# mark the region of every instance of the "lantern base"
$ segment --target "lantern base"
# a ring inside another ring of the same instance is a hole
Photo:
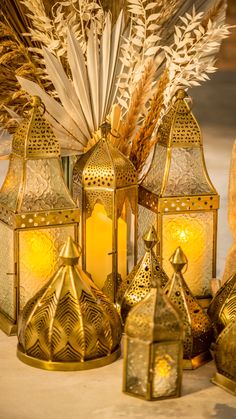
[[[192,370],[197,368],[212,360],[212,357],[210,351],[206,351],[190,359],[183,359],[183,369],[188,370]]]
[[[9,336],[13,336],[17,334],[17,324],[12,321],[6,316],[2,313],[0,311],[0,328],[3,332]]]
[[[223,389],[228,392],[235,396],[236,396],[236,382],[217,372],[213,378],[211,380],[212,383],[215,384]]]
[[[54,362],[43,360],[38,359],[27,355],[22,351],[20,345],[18,345],[17,350],[17,356],[21,361],[30,366],[42,369],[53,371],[69,371],[84,370],[102,367],[107,365],[113,362],[119,358],[121,354],[120,347],[115,351],[111,354],[107,356],[83,362]]]

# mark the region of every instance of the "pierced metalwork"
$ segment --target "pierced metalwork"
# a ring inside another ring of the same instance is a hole
[[[214,326],[217,334],[221,333],[221,332],[236,316],[236,273],[228,279],[218,291],[212,301],[208,309],[208,314],[211,319]]]
[[[20,317],[18,335],[19,344],[17,354],[22,361],[33,366],[50,370],[78,370],[99,367],[114,361],[120,354],[121,326],[119,316],[113,304],[94,284],[81,269],[78,265],[80,252],[70,236],[60,254],[62,262],[61,266],[51,279],[26,305]]]
[[[32,100],[32,108],[28,115],[22,122],[14,135],[13,139],[8,171],[0,192],[0,233],[9,238],[5,244],[8,254],[12,255],[11,262],[6,264],[4,252],[0,252],[0,326],[7,334],[15,334],[19,313],[27,298],[32,297],[42,284],[37,278],[37,264],[42,263],[42,251],[47,243],[47,261],[48,275],[51,275],[51,270],[57,266],[60,249],[66,236],[71,235],[77,240],[80,213],[68,190],[64,181],[59,152],[59,143],[47,121],[43,117],[41,109],[41,100],[35,96]],[[38,249],[39,257],[32,257],[36,248]],[[23,259],[21,252],[21,247],[27,250]],[[5,289],[11,289],[9,293],[5,293]],[[45,282],[50,278],[45,275]]]
[[[170,261],[174,270],[174,273],[171,279],[167,284],[164,290],[170,300],[179,311],[184,324],[184,328],[185,332],[183,345],[184,369],[195,369],[211,359],[209,351],[210,345],[214,338],[212,325],[208,316],[198,302],[193,296],[183,277],[182,272],[183,268],[187,265],[188,261],[181,248],[179,246],[170,259]]]
[[[189,230],[191,230],[192,218],[198,219],[199,231],[189,235],[181,231],[175,247],[182,246],[187,255],[191,268],[186,274],[186,280],[192,292],[199,300],[203,306],[207,306],[211,297],[210,281],[216,274],[216,244],[217,222],[217,211],[219,207],[219,197],[208,175],[204,159],[201,130],[192,113],[186,98],[186,94],[183,90],[179,90],[176,95],[175,100],[166,114],[160,127],[160,139],[156,145],[151,164],[149,169],[139,188],[139,206],[144,207],[154,213],[156,217],[156,226],[160,247],[161,263],[167,274],[171,276],[171,269],[167,263],[173,251],[165,239],[167,235],[165,217],[172,215],[174,223],[176,217],[176,231],[181,217],[188,219]],[[201,234],[207,237],[211,244],[202,241],[199,251],[199,256],[196,264],[196,253],[191,250],[190,235],[194,244],[194,234]],[[139,222],[142,226],[142,230],[148,228],[148,220],[144,212],[139,210]],[[197,278],[198,286],[193,283],[193,278]],[[203,217],[201,213],[210,214]],[[141,241],[141,233],[137,240]]]

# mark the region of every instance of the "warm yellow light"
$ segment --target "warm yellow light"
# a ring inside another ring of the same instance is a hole
[[[169,355],[165,355],[164,357],[158,357],[155,362],[156,363],[155,368],[156,373],[161,377],[167,377],[170,375],[171,367],[171,363],[173,362],[172,357],[171,359]]]

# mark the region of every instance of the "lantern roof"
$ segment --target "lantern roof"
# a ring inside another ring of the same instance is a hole
[[[208,314],[211,319],[214,326],[218,334],[231,322],[236,315],[236,274],[233,274],[221,287],[216,294],[213,299],[208,309]]]
[[[71,238],[69,237],[60,255],[62,259],[62,265],[48,283],[28,302],[23,310],[19,324],[19,336],[18,355],[24,362],[47,369],[58,369],[62,370],[77,369],[85,369],[104,365],[116,359],[119,354],[119,347],[121,336],[121,326],[118,314],[113,304],[94,284],[78,265],[80,252]]]
[[[220,334],[216,342],[214,350],[214,355],[217,371],[225,377],[226,377],[226,380],[218,379],[217,374],[215,380],[213,379],[212,381],[221,386],[227,389],[236,396],[236,364],[235,360],[236,356],[236,318],[234,318],[225,328]]]
[[[0,192],[0,205],[8,211],[18,214],[22,214],[36,212],[46,212],[64,210],[75,210],[76,206],[65,183],[61,165],[59,144],[49,124],[42,115],[41,102],[36,96],[32,100],[32,107],[28,115],[20,124],[14,136],[12,144],[12,152],[10,156],[8,171]]]
[[[102,130],[103,137],[87,152],[81,156],[76,165],[76,169],[74,173],[78,183],[87,189],[111,189],[127,187],[137,184],[137,176],[135,168],[130,160],[123,155],[106,137],[107,134]]]
[[[169,279],[165,272],[160,266],[160,262],[153,249],[153,248],[157,243],[157,237],[155,229],[152,225],[144,235],[143,239],[145,246],[145,253],[136,266],[132,270],[125,280],[122,283],[122,288],[119,293],[122,295],[121,304],[121,315],[124,322],[131,308],[144,298],[149,292],[152,286],[154,286],[157,281],[161,287],[165,286]]]
[[[187,284],[184,279],[181,271],[187,263],[187,259],[181,248],[179,246],[169,260],[173,266],[174,272],[173,276],[171,279],[166,285],[164,290],[168,297],[179,311],[184,324],[185,331],[184,344],[184,359],[190,359],[202,353],[207,352],[213,339],[213,330],[211,322],[208,316],[200,305],[197,300],[192,294]]]

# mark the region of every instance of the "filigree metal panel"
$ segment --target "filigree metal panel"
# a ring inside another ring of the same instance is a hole
[[[157,218],[156,214],[152,211],[144,207],[145,206],[138,205],[138,259],[139,259],[143,256],[145,252],[144,243],[142,239],[142,238],[147,231],[151,225],[156,225],[156,218]]]

